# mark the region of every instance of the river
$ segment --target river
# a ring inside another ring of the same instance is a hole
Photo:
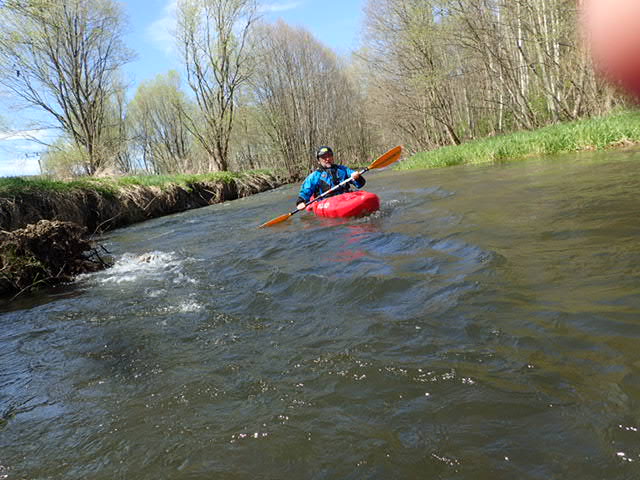
[[[371,171],[366,188],[381,196],[381,212],[355,221],[322,220],[304,212],[273,228],[257,229],[257,225],[293,209],[296,188],[286,187],[244,199],[149,221],[110,233],[102,241],[118,261],[112,269],[80,278],[78,282],[5,305],[0,313],[0,478],[15,479],[545,479],[640,479],[640,150],[630,150],[521,161],[512,164],[417,171]]]

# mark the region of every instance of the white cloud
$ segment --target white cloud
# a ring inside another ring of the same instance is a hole
[[[302,5],[303,1],[294,1],[290,2],[284,2],[270,3],[263,5],[259,10],[270,13],[276,12],[280,12],[294,9],[301,5]]]
[[[40,154],[45,148],[41,142],[49,143],[54,140],[57,133],[51,130],[52,129],[43,129],[15,130],[5,132],[0,132],[0,176],[17,176],[36,175],[41,173],[38,161]]]
[[[38,161],[38,157],[31,157],[27,158],[14,158],[0,162],[0,177],[15,176],[21,176],[36,175],[41,173]]]
[[[175,36],[177,17],[177,0],[170,0],[163,10],[163,16],[151,24],[147,29],[147,33],[152,42],[161,50],[170,55],[175,54]]]

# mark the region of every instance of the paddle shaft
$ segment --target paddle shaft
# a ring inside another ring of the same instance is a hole
[[[338,184],[308,202],[305,203],[305,207],[302,209],[297,209],[291,212],[289,215],[290,216],[318,201],[323,199],[323,198],[347,184],[352,181],[351,177],[344,180]],[[367,172],[370,169],[367,167],[358,173],[361,175]]]
[[[352,177],[349,177],[320,195],[311,200],[305,204],[305,208],[333,192],[352,181]],[[365,173],[370,169],[367,167],[358,173],[361,175]]]

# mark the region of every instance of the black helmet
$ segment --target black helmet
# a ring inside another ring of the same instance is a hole
[[[316,154],[316,158],[318,159],[322,156],[328,154],[334,155],[333,154],[333,150],[328,146],[322,146],[317,150]]]

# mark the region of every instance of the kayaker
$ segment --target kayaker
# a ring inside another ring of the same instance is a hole
[[[329,196],[348,192],[352,183],[359,189],[363,187],[366,182],[359,172],[351,169],[343,165],[335,164],[333,152],[331,148],[327,146],[322,146],[317,150],[316,155],[319,167],[306,178],[302,185],[296,202],[298,210],[302,210],[311,199],[312,196],[320,195],[341,182],[350,178],[351,181],[340,188]]]

